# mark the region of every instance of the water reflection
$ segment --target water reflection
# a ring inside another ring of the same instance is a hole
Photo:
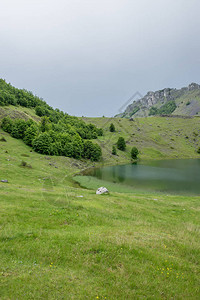
[[[98,169],[93,169],[88,175],[94,176],[100,179],[116,183],[125,184],[133,187],[137,189],[156,191],[177,193],[186,194],[184,193],[200,194],[200,159],[193,159],[189,160],[172,160],[152,161],[145,164],[132,164],[120,166],[105,167]]]

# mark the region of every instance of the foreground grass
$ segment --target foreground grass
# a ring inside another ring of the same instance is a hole
[[[200,204],[199,197],[190,197],[135,193],[112,193],[108,195],[96,196],[94,190],[79,189],[71,180],[71,176],[83,168],[89,167],[86,162],[81,162],[61,157],[47,157],[31,152],[29,147],[5,134],[6,142],[0,142],[0,180],[8,178],[8,183],[0,183],[0,276],[1,280],[0,293],[0,299],[157,299],[199,299],[199,288],[200,284],[199,263],[200,258],[199,247],[200,234],[199,218]],[[32,168],[19,166],[24,159]]]

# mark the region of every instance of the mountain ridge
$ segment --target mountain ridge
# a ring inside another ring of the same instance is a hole
[[[172,88],[166,88],[154,92],[150,91],[143,97],[137,100],[133,101],[133,103],[129,104],[123,113],[116,115],[116,117],[128,118],[135,117],[146,117],[152,115],[164,115],[168,114],[184,116],[191,116],[200,115],[200,85],[194,82],[185,87],[180,89]]]

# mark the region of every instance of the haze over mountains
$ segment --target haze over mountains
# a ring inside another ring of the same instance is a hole
[[[170,114],[168,115],[193,116],[200,115],[200,85],[196,83],[191,83],[188,87],[184,87],[180,89],[172,88],[167,88],[153,92],[154,91],[149,91],[145,96],[129,105],[127,107],[123,113],[117,115],[117,117],[122,117],[126,118],[135,117],[144,117],[152,115],[165,115]]]

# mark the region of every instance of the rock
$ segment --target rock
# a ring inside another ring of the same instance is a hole
[[[106,189],[108,188],[102,187],[101,187],[97,189],[96,194],[103,194],[108,193],[110,192]]]
[[[47,156],[43,157],[47,160],[51,160],[51,158]]]
[[[125,111],[115,116],[115,117],[130,118],[128,119],[139,117],[146,117],[149,113],[151,108],[157,105],[157,109],[161,107],[165,104],[170,101],[182,100],[183,95],[184,98],[193,101],[190,101],[193,107],[192,110],[184,108],[183,101],[181,106],[180,104],[181,111],[181,115],[188,116],[192,116],[196,114],[196,113],[200,114],[200,108],[199,103],[195,100],[190,99],[193,97],[193,91],[195,91],[199,94],[200,89],[200,85],[195,83],[191,83],[188,87],[184,87],[180,89],[167,88],[153,92],[154,91],[149,91],[144,97],[138,92],[129,99],[133,99],[137,95],[139,99],[134,99],[134,101],[126,107]],[[170,118],[172,116],[170,112],[169,114]]]
[[[6,179],[2,180],[1,181],[1,182],[6,183],[8,183],[8,180]]]

